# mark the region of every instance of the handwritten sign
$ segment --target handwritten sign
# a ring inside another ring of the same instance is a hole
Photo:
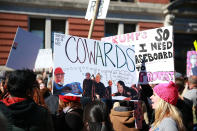
[[[105,19],[107,14],[108,9],[110,1],[111,0],[101,0],[99,6],[97,17],[97,19]],[[85,19],[91,20],[93,16],[96,5],[96,0],[89,0],[89,2],[86,14]]]
[[[39,49],[42,43],[42,39],[39,37],[31,33],[26,31],[21,28],[18,28],[17,31],[12,47],[7,61],[6,66],[15,69],[25,69],[23,68],[29,69],[33,69],[35,64],[36,59],[38,54]]]
[[[88,71],[92,75],[96,76],[97,73],[100,73],[101,77],[101,82],[106,86],[108,86],[108,81],[111,80],[115,83],[120,80],[124,81],[126,85],[130,86],[136,82],[135,61],[135,53],[133,45],[129,47],[127,46],[118,45],[106,42],[103,42],[95,40],[61,34],[55,34],[54,57],[54,69],[58,68],[57,72],[64,74],[64,84],[67,84],[77,82],[82,85],[84,78],[85,80],[85,75]],[[58,67],[62,67],[62,70],[59,68]]]
[[[38,53],[38,54],[35,64],[35,69],[46,68],[48,68],[53,67],[52,54],[52,50],[50,49],[40,49]]]
[[[138,78],[138,82],[141,84],[154,83],[166,83],[170,81],[174,81],[174,62],[173,41],[173,31],[172,26],[167,26],[169,27],[165,27],[148,30],[120,35],[110,37],[106,37],[101,39],[103,41],[112,42],[118,44],[127,45],[135,45],[135,52],[136,70]]]

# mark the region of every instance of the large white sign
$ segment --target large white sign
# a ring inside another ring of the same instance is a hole
[[[140,84],[153,83],[165,83],[169,81],[174,81],[174,62],[173,41],[173,30],[172,26],[167,26],[169,27],[165,27],[148,30],[137,32],[130,33],[119,35],[108,37],[102,38],[102,41],[113,42],[111,43],[126,45],[135,45],[135,51],[136,69],[137,75],[139,78],[139,82]]]
[[[35,64],[35,69],[48,68],[49,68],[53,67],[52,54],[52,50],[50,49],[40,49],[38,53],[38,54]]]
[[[129,47],[127,46],[118,45],[106,42],[102,42],[100,41],[72,36],[61,34],[55,34],[54,55],[54,67],[55,73],[64,74],[64,84],[74,83],[78,83],[82,86],[84,78],[85,80],[85,75],[88,71],[92,76],[96,76],[99,72],[101,76],[101,82],[107,87],[110,79],[114,84],[113,88],[117,89],[116,85],[117,81],[121,80],[124,81],[125,85],[130,87],[132,84],[136,83],[135,60],[135,54],[133,45]]]
[[[34,69],[35,62],[38,54],[39,48],[40,48],[42,43],[42,39],[39,37],[31,33],[26,31],[21,28],[18,28],[17,31],[12,47],[7,61],[6,66],[15,69],[25,69],[23,68],[30,69]]]
[[[108,9],[110,1],[111,0],[100,0],[99,9],[98,10],[97,19],[105,19],[107,14]],[[89,0],[88,8],[87,9],[85,19],[91,20],[93,17],[94,12],[96,5],[96,0]]]

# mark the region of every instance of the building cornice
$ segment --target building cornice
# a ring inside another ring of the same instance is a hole
[[[50,8],[65,9],[65,10],[68,9],[86,10],[88,6],[88,0],[58,0],[54,1],[48,0],[0,0],[0,3],[25,6],[33,6],[46,8]],[[131,2],[119,2],[111,1],[110,4],[108,11],[109,12],[113,12],[132,13],[147,13],[158,14],[162,14],[163,12],[162,8],[166,5],[162,4],[147,3]]]

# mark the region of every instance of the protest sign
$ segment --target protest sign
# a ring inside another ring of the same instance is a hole
[[[39,49],[42,43],[42,39],[39,37],[33,34],[22,29],[23,28],[18,28],[17,31],[12,47],[10,51],[9,56],[7,61],[6,66],[15,69],[33,69],[35,64],[36,58],[38,54]]]
[[[150,83],[148,84],[161,83],[165,83],[170,81],[174,81],[174,65],[173,38],[173,31],[172,26],[167,26],[169,27],[165,27],[148,30],[137,32],[130,33],[119,35],[108,37],[103,38],[100,40],[110,42],[120,45],[118,44],[127,45],[135,45],[135,52],[136,68],[139,84],[145,84]]]
[[[37,69],[48,68],[53,67],[52,54],[52,50],[50,49],[40,49],[38,53],[38,54],[35,64],[35,69]]]
[[[82,92],[80,91],[82,87],[83,82],[85,78],[86,73],[90,73],[91,76],[95,76],[99,73],[101,76],[101,81],[106,88],[108,85],[108,81],[111,80],[115,84],[120,80],[124,81],[127,86],[131,86],[134,83],[136,83],[135,62],[134,47],[132,46],[129,47],[127,46],[118,45],[85,38],[78,37],[61,34],[55,34],[54,53],[54,74],[55,78],[54,83],[55,86],[53,90],[53,93],[72,95],[77,95],[81,96]],[[74,91],[79,93],[72,92],[74,87],[78,91]],[[114,85],[113,88],[118,89]]]
[[[110,1],[111,0],[100,0],[98,14],[97,15],[97,19],[105,19],[107,14],[108,9]],[[88,8],[87,9],[85,19],[91,20],[93,16],[95,7],[96,7],[96,0],[89,0]]]
[[[197,52],[195,51],[188,51],[187,54],[187,77],[191,76],[192,74],[193,76],[192,69],[193,68],[197,66]]]
[[[194,44],[195,49],[197,52],[197,41],[195,39]]]

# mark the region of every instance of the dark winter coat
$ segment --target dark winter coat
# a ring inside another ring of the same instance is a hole
[[[26,131],[53,131],[53,125],[51,117],[47,109],[36,104],[33,100],[29,99],[26,99],[26,100],[12,104],[8,106],[7,106],[2,102],[0,102],[0,108],[1,112],[5,115],[8,120],[8,122],[15,126]]]
[[[92,90],[92,98],[96,98],[96,94],[97,94],[101,97],[99,98],[104,98],[105,96],[105,87],[103,83],[99,82],[100,83],[94,82],[93,81]]]
[[[192,101],[188,100],[190,99],[184,98],[184,100],[178,99],[176,106],[180,111],[182,114],[182,116],[183,122],[185,126],[188,131],[192,130],[193,119],[192,108]]]
[[[112,95],[111,97],[112,93],[112,89],[111,86],[107,86],[109,87],[106,87],[105,92],[105,98],[108,99],[112,99]]]
[[[92,80],[90,79],[84,79],[83,84],[83,97],[91,97],[92,85]]]
[[[112,123],[113,127],[115,131],[138,131],[135,127],[135,119],[133,115],[134,114],[133,111],[115,111],[115,109],[112,109],[110,115],[110,119]],[[119,106],[118,108],[120,108]]]

